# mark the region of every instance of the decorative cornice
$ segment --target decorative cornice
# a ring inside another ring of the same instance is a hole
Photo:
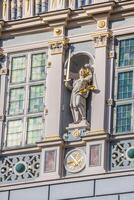
[[[115,1],[111,1],[109,2],[105,2],[94,4],[88,6],[84,6],[83,8],[86,12],[88,16],[91,16],[99,14],[107,13],[111,13],[111,10],[112,12],[114,5],[115,7]]]
[[[24,18],[20,20],[15,20],[6,22],[4,28],[4,33],[9,32],[11,32],[13,36],[14,35],[18,35],[25,32],[25,33],[29,33],[37,31],[40,31],[41,28],[44,32],[44,29],[48,31],[49,30],[50,32],[51,28],[52,27],[66,25],[69,17],[69,15],[71,11],[70,9],[64,9],[66,10],[61,10],[57,12],[58,11],[53,11],[38,15],[39,16],[28,17],[30,18]]]
[[[116,19],[117,20],[129,16],[133,16],[134,1],[125,1],[121,2],[109,1],[108,2],[96,3],[92,5],[86,6],[81,7],[81,9],[73,10],[72,12],[69,8],[67,9],[51,11],[44,13],[41,14],[37,16],[32,16],[28,18],[24,18],[20,20],[8,21],[5,23],[3,31],[3,35],[7,33],[7,35],[9,35],[8,31],[12,35],[18,35],[43,31],[51,31],[51,28],[54,27],[62,25],[74,27],[76,27],[76,20],[79,21],[79,24],[87,24],[92,23],[92,24],[96,22],[95,18],[104,14],[108,16],[110,15],[109,19],[112,20]]]

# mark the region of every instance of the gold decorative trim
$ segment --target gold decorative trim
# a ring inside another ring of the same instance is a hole
[[[54,28],[54,35],[59,36],[63,33],[62,29],[60,28]]]
[[[97,23],[97,27],[99,28],[103,28],[106,27],[106,21],[104,20],[99,20]]]

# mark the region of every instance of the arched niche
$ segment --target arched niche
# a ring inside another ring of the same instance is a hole
[[[69,78],[73,79],[77,79],[79,74],[78,73],[82,66],[90,64],[89,65],[93,68],[94,66],[94,58],[90,53],[82,51],[83,52],[77,52],[73,53],[70,57],[70,62],[69,61],[69,59],[69,58],[66,60],[65,65],[65,76],[67,73],[68,63],[68,61],[70,64],[69,73]]]

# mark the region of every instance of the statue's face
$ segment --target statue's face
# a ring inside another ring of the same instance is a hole
[[[85,76],[85,72],[83,68],[81,68],[79,72],[79,74],[82,78],[83,77]]]

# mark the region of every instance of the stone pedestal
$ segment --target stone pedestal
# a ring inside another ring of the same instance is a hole
[[[82,121],[78,124],[74,124],[74,123],[69,124],[69,125],[66,129],[67,131],[68,132],[63,135],[63,140],[69,142],[74,141],[78,141],[82,139],[82,137],[87,135],[87,131],[90,130],[90,124],[86,121],[88,120],[84,120]]]

